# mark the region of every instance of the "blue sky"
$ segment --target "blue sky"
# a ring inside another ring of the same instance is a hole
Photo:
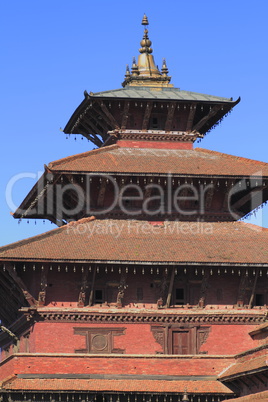
[[[126,63],[131,64],[132,56],[138,56],[139,43],[144,30],[140,24],[144,12],[149,16],[149,36],[153,43],[155,62],[160,65],[165,56],[173,84],[181,89],[225,97],[241,98],[241,102],[225,120],[198,145],[205,148],[267,162],[267,130],[266,126],[268,85],[267,26],[268,2],[264,0],[249,1],[245,0],[203,1],[193,0],[189,2],[174,0],[166,2],[155,0],[129,2],[101,0],[44,0],[10,0],[2,3],[0,31],[2,44],[1,81],[1,119],[0,246],[55,228],[48,222],[23,221],[19,224],[10,214],[11,210],[6,199],[6,189],[12,187],[12,203],[18,206],[35,183],[38,173],[43,171],[43,166],[53,160],[92,149],[92,144],[77,136],[77,140],[67,139],[59,129],[64,127],[73,112],[83,99],[84,90],[95,92],[119,88],[124,78]],[[268,208],[264,207],[253,221],[268,228]],[[29,176],[17,181],[11,186],[11,178]]]

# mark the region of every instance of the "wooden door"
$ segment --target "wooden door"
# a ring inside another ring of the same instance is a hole
[[[172,354],[191,354],[190,335],[190,330],[188,329],[184,329],[180,330],[173,330],[172,333]]]

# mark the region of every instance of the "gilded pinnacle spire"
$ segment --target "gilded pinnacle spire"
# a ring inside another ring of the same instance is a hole
[[[148,26],[149,24],[148,19],[145,13],[142,20],[142,23],[140,24]]]
[[[147,16],[144,14],[141,24],[145,27],[143,37],[140,43],[141,47],[139,50],[140,54],[137,63],[134,57],[131,70],[131,73],[125,75],[125,80],[122,85],[155,87],[173,87],[173,85],[169,84],[171,77],[168,77],[168,71],[165,60],[163,62],[161,73],[155,63],[154,58],[152,54],[153,50],[151,46],[152,44],[151,40],[149,39],[148,30],[147,28],[149,24]]]
[[[144,35],[142,40],[140,43],[141,46],[143,47],[139,49],[140,54],[141,53],[152,53],[153,51],[151,47],[150,47],[152,43],[149,39],[148,34],[148,29],[146,28],[144,30]],[[146,17],[145,13],[141,24],[146,26],[147,27],[149,24],[147,16]]]

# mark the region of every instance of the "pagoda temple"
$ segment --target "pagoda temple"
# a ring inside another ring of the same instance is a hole
[[[171,402],[268,401],[267,341],[268,337],[268,230],[240,220],[268,200],[268,164],[193,146],[221,121],[241,101],[186,91],[173,87],[165,58],[160,70],[155,63],[148,31],[148,18],[144,15],[142,22],[144,29],[139,55],[126,70],[122,88],[95,93],[84,91],[84,99],[71,116],[64,129],[67,135],[82,135],[94,144],[96,149],[61,159],[45,165],[44,173],[13,215],[18,219],[47,219],[57,226],[54,230],[0,248],[0,346],[2,355],[0,365],[0,397],[3,402],[40,401],[63,402]]]

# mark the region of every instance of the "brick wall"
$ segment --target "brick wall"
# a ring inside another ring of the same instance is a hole
[[[157,342],[152,333],[150,324],[87,324],[39,322],[35,324],[34,329],[30,337],[30,352],[45,353],[74,353],[76,349],[82,349],[86,348],[84,336],[74,334],[74,327],[87,328],[109,328],[109,326],[113,328],[125,328],[125,335],[113,336],[113,347],[116,349],[123,349],[126,354],[154,354],[163,352],[161,345]],[[241,353],[249,349],[257,346],[258,342],[253,340],[248,333],[253,327],[249,325],[211,325],[208,337],[205,342],[201,347],[200,351],[209,355],[229,355]]]

